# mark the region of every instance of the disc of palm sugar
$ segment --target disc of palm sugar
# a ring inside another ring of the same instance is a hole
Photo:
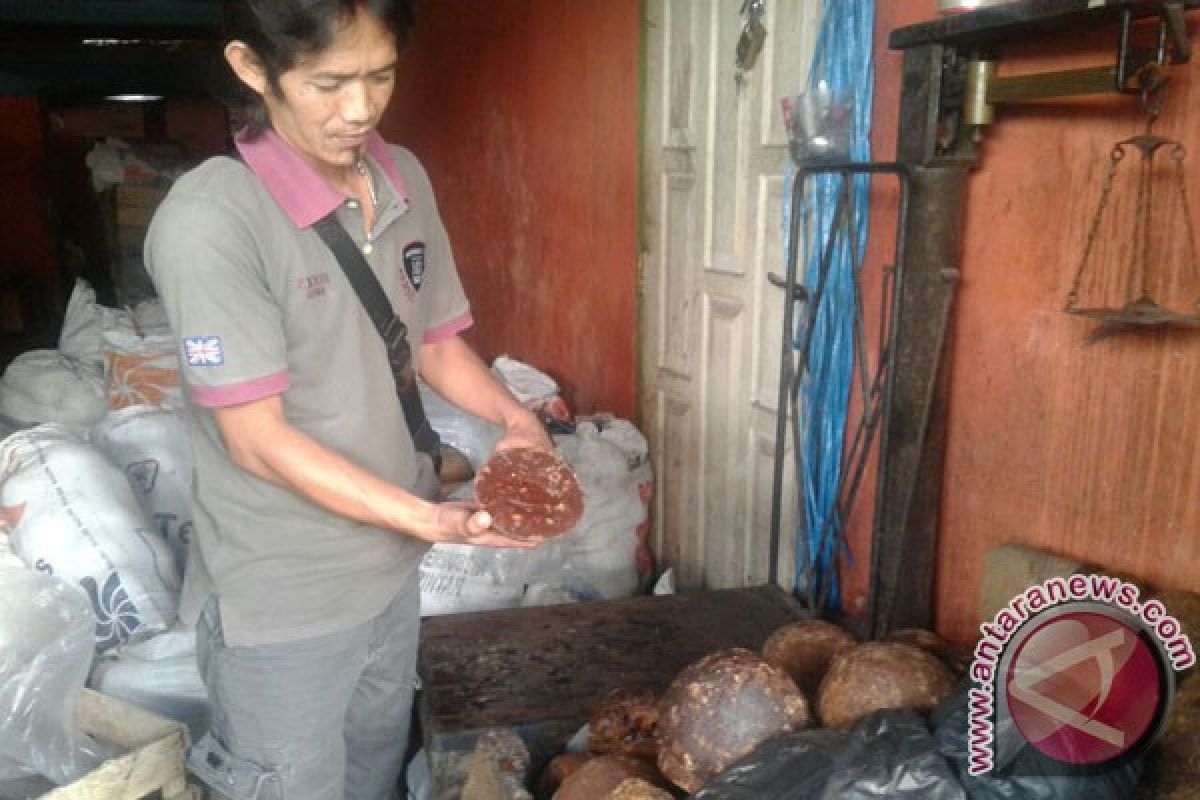
[[[907,708],[928,713],[953,690],[954,678],[948,667],[933,655],[913,645],[897,642],[868,642],[840,652],[834,657],[818,691],[818,713],[823,726],[831,728],[847,728],[859,719],[877,710]]]
[[[568,777],[579,769],[594,756],[584,753],[563,753],[551,759],[541,773],[538,784],[538,796],[546,800],[553,797],[566,779]]]
[[[811,720],[808,704],[804,695],[785,671],[768,663],[755,653],[741,648],[733,648],[712,653],[687,667],[677,675],[661,698],[657,729],[659,744],[657,763],[662,773],[679,787],[694,794],[708,781],[770,738],[806,728]]]
[[[495,453],[479,470],[475,491],[478,502],[493,518],[493,528],[511,537],[540,540],[552,538],[570,531],[579,521],[583,508],[583,493],[568,464],[552,453],[534,448],[516,448]]]
[[[972,654],[969,649],[955,646],[932,631],[918,628],[907,628],[891,632],[884,637],[885,641],[909,644],[932,654],[944,663],[957,677],[965,673],[970,667]]]
[[[605,800],[674,800],[673,795],[669,792],[652,784],[640,778],[628,778],[620,783],[615,789],[606,796]]]
[[[656,780],[662,780],[651,763],[619,756],[606,755],[592,758],[567,776],[554,796],[554,800],[599,800],[606,797],[629,778],[638,778],[653,785]]]
[[[762,654],[767,662],[786,671],[810,700],[815,700],[817,690],[834,656],[838,653],[856,645],[857,641],[851,633],[832,623],[816,619],[794,621],[775,630],[763,645]]]
[[[657,757],[656,729],[658,716],[658,696],[648,688],[619,688],[610,691],[594,710],[589,721],[588,750],[595,754],[613,754],[653,760]]]

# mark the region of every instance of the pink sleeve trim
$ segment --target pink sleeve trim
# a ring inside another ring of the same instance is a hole
[[[436,327],[425,331],[422,342],[426,344],[435,344],[450,338],[473,326],[473,318],[469,311],[460,316]]]
[[[290,383],[287,371],[281,371],[271,375],[235,384],[212,387],[190,386],[190,398],[198,405],[208,408],[221,408],[250,402],[281,394],[288,389]]]

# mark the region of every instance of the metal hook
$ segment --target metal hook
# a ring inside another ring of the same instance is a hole
[[[767,33],[763,21],[766,0],[744,0],[740,13],[745,19],[742,31],[736,46],[735,61],[736,68],[735,81],[741,86],[745,73],[750,71],[754,66],[763,47]]]
[[[1161,114],[1166,86],[1169,79],[1169,74],[1164,64],[1153,62],[1142,67],[1137,74],[1137,79],[1140,86],[1140,104],[1149,117],[1146,130],[1149,131]]]

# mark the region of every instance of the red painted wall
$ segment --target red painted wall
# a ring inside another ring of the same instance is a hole
[[[0,161],[0,227],[0,275],[11,277],[18,275],[49,281],[54,281],[54,243],[50,231],[42,109],[37,99],[25,97],[0,97],[0,152],[5,154]]]
[[[1009,541],[1053,551],[1111,570],[1129,571],[1160,587],[1200,590],[1200,349],[1200,335],[1154,333],[1120,336],[1088,346],[1091,324],[1060,311],[1082,251],[1113,143],[1139,132],[1144,122],[1128,99],[1096,99],[1044,107],[1002,110],[987,135],[979,168],[970,179],[961,284],[953,324],[953,370],[939,546],[937,605],[939,631],[958,640],[976,637],[976,603],[985,550]],[[889,30],[934,15],[932,0],[878,3],[876,158],[893,157],[901,55],[885,50]],[[1200,62],[1175,70],[1158,133],[1181,140],[1188,148],[1188,188],[1200,184]],[[1113,31],[1008,50],[1004,71],[1013,74],[1110,62]],[[878,226],[891,225],[894,217],[885,203],[878,208]],[[1183,248],[1180,230],[1171,230],[1173,249]],[[1192,14],[1193,37],[1200,21]]]
[[[635,0],[579,0],[566,7],[557,0],[425,0],[418,5],[418,24],[402,57],[397,93],[381,128],[386,138],[408,146],[421,158],[431,176],[477,322],[468,338],[486,359],[505,352],[555,376],[578,411],[608,410],[630,418],[636,408],[636,334],[639,3]]]

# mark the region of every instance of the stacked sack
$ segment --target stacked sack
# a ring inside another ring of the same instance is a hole
[[[593,415],[575,420],[567,409],[552,378],[523,363],[501,355],[492,366],[493,374],[528,408],[555,432],[556,451],[574,470],[584,494],[584,514],[575,529],[532,550],[500,549],[448,544],[434,544],[420,567],[422,615],[426,616],[585,600],[610,599],[630,596],[647,587],[654,573],[654,562],[649,547],[649,512],[655,484],[646,439],[631,422],[609,415]],[[502,433],[498,427],[458,409],[427,387],[421,386],[422,398],[431,424],[445,443],[464,453],[472,468],[478,470],[491,454]],[[467,484],[450,498],[469,501],[474,497],[473,485]]]
[[[598,417],[578,422],[575,434],[555,436],[557,450],[574,471],[584,492],[584,513],[576,529],[562,537],[559,543],[563,550],[563,572],[549,577],[579,599],[612,599],[634,595],[646,583],[654,569],[646,541],[649,528],[648,503],[653,481],[645,439],[630,422],[612,417]]]
[[[97,448],[114,464],[123,470],[143,510],[158,533],[171,549],[178,572],[183,575],[193,523],[191,488],[193,468],[192,457],[183,420],[178,413],[168,408],[138,405],[112,411],[92,429],[92,438]]]
[[[43,423],[59,423],[83,433],[103,419],[109,411],[139,404],[182,409],[178,354],[160,302],[147,300],[131,311],[107,308],[96,304],[95,293],[84,281],[78,281],[69,301],[57,349],[34,350],[16,356],[0,378],[0,414],[18,426],[27,427]]]
[[[90,287],[80,280],[71,296],[57,350],[28,352],[12,363],[0,381],[0,413],[14,432],[0,444],[0,512],[9,525],[14,550],[30,568],[62,577],[86,592],[96,618],[95,659],[88,682],[92,688],[190,724],[193,734],[201,733],[208,715],[204,689],[196,668],[193,631],[180,626],[175,615],[193,520],[191,495],[192,459],[183,419],[178,355],[160,302],[147,300],[132,311],[99,306]]]
[[[86,591],[97,619],[95,633],[97,651],[103,651],[165,631],[175,620],[181,578],[165,541],[152,528],[123,473],[86,442],[61,425],[48,424],[15,433],[0,443],[0,505],[11,528],[11,543],[16,555],[32,568],[76,583]]]

